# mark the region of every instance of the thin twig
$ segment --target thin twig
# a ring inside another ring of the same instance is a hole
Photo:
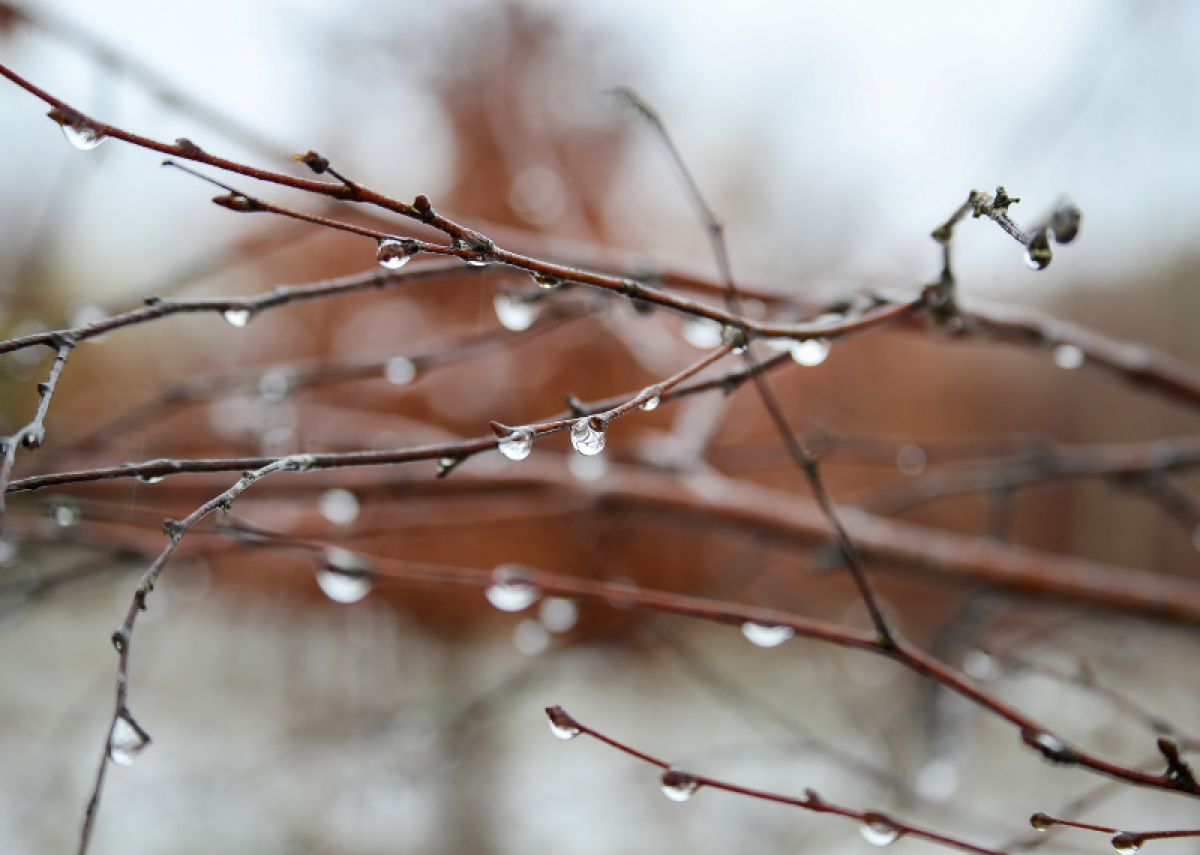
[[[0,439],[0,451],[3,455],[3,459],[0,463],[0,516],[5,512],[4,497],[7,492],[12,468],[14,464],[17,448],[22,446],[31,450],[37,450],[42,445],[45,435],[44,421],[54,392],[68,356],[75,344],[75,340],[68,336],[60,336],[57,340],[57,351],[46,381],[38,385],[39,403],[33,420],[21,428],[13,435]]]

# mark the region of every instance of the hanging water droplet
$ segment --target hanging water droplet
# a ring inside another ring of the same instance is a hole
[[[578,723],[560,706],[546,707],[551,732],[560,739],[571,740],[578,736],[582,730]]]
[[[722,343],[723,325],[719,322],[702,317],[690,317],[683,323],[682,330],[683,339],[698,349],[710,349],[718,346]]]
[[[737,354],[741,354],[745,352],[747,348],[747,336],[745,331],[737,326],[729,325],[722,326],[721,337],[722,343],[730,347],[733,353]]]
[[[116,765],[131,766],[143,750],[147,747],[151,740],[149,735],[143,730],[126,710],[122,710],[115,719],[110,734],[108,746],[108,756]]]
[[[1039,831],[1045,831],[1057,825],[1057,823],[1054,818],[1044,813],[1041,812],[1033,814],[1030,818],[1030,823],[1033,828]]]
[[[987,681],[997,678],[1000,674],[1000,665],[994,657],[985,651],[977,648],[970,650],[963,658],[963,670],[970,676],[978,680]]]
[[[899,836],[899,831],[887,816],[877,813],[867,813],[863,818],[860,830],[865,840],[870,844],[877,847],[886,847],[893,843]]]
[[[90,151],[97,147],[108,138],[89,125],[79,123],[73,124],[63,123],[61,127],[63,134],[72,147],[81,151]]]
[[[751,622],[744,622],[741,628],[743,634],[751,643],[763,648],[773,648],[783,643],[793,637],[795,631],[788,626],[759,624]]]
[[[661,401],[661,389],[655,385],[644,390],[641,394],[647,396],[645,400],[640,405],[640,409],[644,411],[651,411],[657,408]]]
[[[156,484],[162,482],[165,476],[160,475],[139,474],[135,476],[139,482],[147,484]]]
[[[401,268],[409,261],[413,254],[411,246],[406,242],[392,238],[387,238],[379,241],[377,246],[376,257],[378,263],[383,267],[390,270],[395,270]]]
[[[1086,357],[1082,349],[1075,345],[1069,344],[1060,344],[1054,348],[1053,353],[1054,362],[1061,368],[1068,370],[1077,369],[1083,365]]]
[[[1049,225],[1054,234],[1056,241],[1061,244],[1067,244],[1074,240],[1078,233],[1082,215],[1080,208],[1072,202],[1061,203],[1052,216]]]
[[[347,525],[353,522],[359,514],[359,503],[356,497],[351,491],[341,488],[333,488],[324,492],[319,499],[319,509],[321,513],[329,522],[339,525]]]
[[[532,274],[532,278],[539,288],[549,291],[560,288],[563,284],[562,280],[554,276],[536,272]]]
[[[794,343],[791,348],[792,357],[798,364],[808,367],[814,367],[825,361],[831,349],[831,344],[823,339],[808,339]]]
[[[316,580],[323,592],[333,601],[346,604],[357,602],[365,597],[373,587],[373,575],[369,566],[356,554],[336,546],[330,546],[325,549],[322,566],[317,571]]]
[[[604,426],[598,428],[593,423],[594,417],[582,417],[573,422],[570,431],[571,442],[575,450],[581,454],[589,456],[598,454],[604,449],[606,437]]]
[[[494,298],[494,305],[497,317],[502,326],[512,331],[523,331],[529,328],[536,319],[539,312],[538,304],[525,301],[520,296],[506,293],[499,293]]]
[[[394,385],[401,386],[411,383],[417,375],[417,369],[412,360],[401,356],[390,358],[385,365],[385,379]]]
[[[224,319],[230,324],[235,327],[245,327],[251,318],[251,311],[244,309],[231,309],[223,312]]]
[[[520,565],[509,564],[497,567],[493,574],[494,583],[486,590],[485,594],[490,603],[501,611],[512,612],[522,611],[535,603],[541,597],[541,591],[537,586],[527,581],[528,569]]]
[[[663,772],[660,780],[662,792],[671,800],[677,802],[683,802],[689,800],[699,787],[699,783],[691,773],[672,768]]]
[[[1052,252],[1049,239],[1049,230],[1044,227],[1035,231],[1030,237],[1026,249],[1025,259],[1027,266],[1034,270],[1044,270],[1052,260]]]
[[[514,647],[521,653],[528,656],[535,656],[545,651],[550,642],[550,635],[546,628],[538,621],[526,619],[520,622],[514,630],[513,635]]]
[[[551,597],[543,600],[539,607],[539,619],[544,627],[551,632],[560,633],[566,632],[573,628],[578,618],[578,609],[574,601],[569,599]]]
[[[1135,853],[1139,851],[1143,842],[1142,836],[1127,832],[1120,832],[1111,839],[1111,844],[1118,852],[1127,853]]]
[[[529,456],[532,448],[533,432],[527,428],[517,428],[505,438],[500,440],[497,447],[504,456],[511,460],[518,461],[523,460]]]
[[[479,268],[485,267],[488,265],[487,261],[476,258],[465,259],[465,264],[470,267]]]
[[[927,466],[927,457],[924,451],[916,445],[909,444],[900,448],[897,453],[896,464],[899,471],[905,475],[914,476],[920,474]]]
[[[79,523],[81,516],[77,508],[71,505],[63,504],[58,504],[51,508],[51,515],[54,521],[58,526],[66,528],[71,527]]]

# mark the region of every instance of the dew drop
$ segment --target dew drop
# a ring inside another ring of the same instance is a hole
[[[527,302],[519,296],[506,293],[499,293],[494,298],[494,305],[497,317],[502,326],[512,331],[523,331],[531,327],[538,315],[539,307],[534,303]]]
[[[1135,853],[1139,851],[1144,840],[1138,835],[1127,832],[1120,832],[1111,839],[1112,846],[1119,852],[1126,853]]]
[[[557,277],[541,273],[533,273],[532,277],[537,286],[543,290],[551,291],[559,288],[563,285],[563,281]]]
[[[539,607],[539,620],[544,627],[551,632],[559,633],[566,632],[574,627],[578,618],[578,608],[573,600],[561,598],[551,597],[543,600]]]
[[[641,410],[646,411],[652,411],[658,407],[661,402],[661,389],[658,387],[649,387],[640,394],[647,396],[645,401],[639,405]]]
[[[140,474],[135,476],[139,482],[147,484],[156,484],[162,482],[165,476],[161,475],[154,475]]]
[[[325,548],[323,565],[318,569],[316,576],[317,583],[325,594],[335,602],[347,604],[356,602],[364,598],[373,587],[373,577],[369,566],[356,554],[340,547],[330,546]]]
[[[359,503],[354,493],[343,488],[333,488],[324,492],[319,499],[319,509],[321,513],[329,522],[339,525],[347,525],[353,522],[359,515]]]
[[[98,147],[107,137],[88,125],[73,125],[65,123],[61,125],[62,133],[73,148],[82,151],[89,151]]]
[[[415,364],[409,359],[401,356],[397,356],[389,359],[385,365],[384,373],[386,380],[394,385],[401,386],[409,384],[415,379],[417,372]]]
[[[722,343],[730,347],[733,354],[741,354],[745,352],[747,348],[747,337],[745,331],[737,326],[729,325],[722,326],[721,337]]]
[[[1030,818],[1030,823],[1033,828],[1039,831],[1045,831],[1053,827],[1057,824],[1053,817],[1041,812],[1033,814]]]
[[[493,574],[494,584],[487,588],[485,594],[490,603],[499,610],[507,612],[520,612],[534,604],[541,596],[540,589],[526,580],[528,570],[522,566],[510,564],[497,567]]]
[[[376,258],[379,264],[386,269],[393,270],[401,268],[409,261],[413,254],[411,247],[405,242],[392,238],[379,240],[377,247]]]
[[[151,740],[149,735],[143,730],[126,710],[122,710],[117,716],[111,729],[108,746],[108,756],[116,765],[131,766],[143,750],[147,747]]]
[[[54,506],[51,510],[51,515],[55,523],[59,526],[65,528],[71,527],[79,523],[81,515],[77,508],[70,505],[62,504]]]
[[[927,464],[927,456],[921,448],[915,445],[907,444],[900,448],[896,457],[896,467],[904,475],[914,476],[923,472]]]
[[[970,676],[978,680],[987,681],[997,678],[1000,674],[1000,666],[995,657],[980,649],[971,649],[963,658],[963,670]]]
[[[528,656],[535,656],[545,651],[550,644],[550,636],[548,630],[537,620],[526,619],[520,622],[515,628],[513,634],[514,647],[521,653]]]
[[[1085,355],[1082,349],[1075,345],[1067,344],[1060,344],[1053,349],[1053,359],[1056,365],[1063,369],[1070,370],[1076,369],[1082,366],[1085,360]]]
[[[1049,239],[1049,230],[1044,227],[1034,232],[1030,238],[1026,248],[1025,260],[1028,267],[1034,270],[1043,270],[1049,265],[1052,259],[1052,252]]]
[[[238,328],[245,327],[251,318],[251,311],[243,309],[231,309],[225,311],[223,314],[224,319],[233,326]]]
[[[877,847],[886,847],[893,843],[899,836],[899,831],[888,817],[882,814],[874,813],[869,813],[864,816],[860,830],[865,840],[870,844]]]
[[[1050,228],[1054,232],[1055,240],[1061,244],[1067,244],[1074,240],[1078,234],[1082,216],[1081,211],[1078,206],[1071,202],[1064,202],[1053,214],[1050,223]]]
[[[550,729],[554,736],[563,740],[572,740],[581,733],[581,728],[576,721],[559,706],[546,708]]]
[[[511,460],[518,461],[526,459],[531,453],[533,437],[533,431],[527,428],[518,428],[500,441],[497,447],[504,456]]]
[[[759,624],[751,622],[744,622],[741,628],[743,635],[752,643],[759,647],[766,648],[772,648],[778,646],[793,637],[795,631],[788,626]]]
[[[823,339],[807,339],[792,344],[791,351],[792,358],[799,364],[808,367],[814,367],[824,362],[829,354],[831,347],[830,343]]]
[[[682,334],[686,342],[699,349],[710,349],[718,346],[722,343],[723,327],[721,323],[702,317],[690,317],[683,323]]]
[[[689,800],[698,789],[699,783],[694,776],[687,772],[673,768],[665,771],[661,777],[661,789],[668,799],[677,802],[683,802]]]
[[[597,429],[593,422],[593,417],[582,417],[573,422],[570,431],[571,443],[575,450],[581,454],[591,456],[599,454],[605,447],[606,434],[604,428]]]

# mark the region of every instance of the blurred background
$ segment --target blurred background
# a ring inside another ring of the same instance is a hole
[[[0,6],[0,62],[93,117],[159,140],[187,137],[211,153],[302,176],[288,155],[315,148],[350,178],[402,201],[425,192],[440,210],[521,252],[671,283],[715,277],[710,246],[660,142],[610,91],[629,85],[657,108],[727,231],[736,276],[756,295],[748,310],[781,318],[876,289],[914,291],[938,276],[942,256],[929,235],[975,189],[1008,188],[1018,223],[1035,223],[1068,196],[1085,212],[1081,236],[1040,273],[993,223],[966,220],[955,236],[955,271],[964,297],[1027,306],[1200,363],[1194,327],[1200,187],[1200,7],[1165,3],[908,3],[538,2],[157,4],[109,1]],[[1124,829],[1196,825],[1183,800],[1132,792],[1040,762],[1009,728],[887,664],[798,640],[764,651],[732,629],[549,598],[516,616],[493,610],[479,592],[387,584],[349,605],[323,597],[311,554],[257,549],[207,524],[168,567],[134,644],[130,706],[155,741],[131,769],[112,768],[92,852],[462,853],[648,851],[670,846],[703,853],[753,846],[784,852],[871,850],[852,823],[707,791],[682,806],[660,796],[655,771],[592,741],[558,742],[547,733],[542,708],[560,703],[582,721],[694,771],[795,795],[810,787],[849,807],[887,809],[989,846],[1106,852],[1105,839],[1080,832],[1030,839],[1029,813],[1059,813],[1087,793],[1083,818]],[[521,425],[560,413],[569,393],[586,401],[638,391],[697,360],[704,331],[581,288],[541,294],[528,277],[490,267],[453,278],[263,313],[241,328],[201,314],[123,330],[75,350],[53,402],[44,449],[18,455],[17,476],[163,458],[394,448],[487,433],[488,420]],[[249,490],[234,510],[245,523],[380,558],[483,568],[505,563],[771,607],[866,627],[866,616],[822,535],[738,524],[728,513],[669,513],[620,496],[632,473],[696,491],[707,503],[731,484],[771,503],[806,493],[750,387],[637,413],[615,425],[600,458],[581,458],[562,435],[539,442],[521,464],[484,454],[437,481],[433,464],[285,477]],[[1169,502],[1127,482],[1071,481],[925,500],[917,479],[1055,442],[1139,443],[1195,433],[1193,411],[1034,348],[955,342],[910,330],[859,335],[772,377],[791,423],[822,451],[835,499],[909,523],[918,538],[947,532],[1191,583],[1197,569],[1195,479],[1179,475]],[[371,241],[211,206],[211,188],[126,145],[74,151],[36,99],[0,85],[0,320],[6,338],[85,323],[159,296],[244,295],[373,269]],[[183,476],[152,484],[132,480],[12,497],[0,551],[0,841],[13,853],[71,850],[107,727],[116,661],[109,645],[141,572],[163,544],[162,519],[181,517],[232,483],[232,476]],[[1199,731],[1194,626],[1167,625],[1146,609],[1116,616],[1063,601],[873,562],[888,608],[908,636],[1070,737],[1130,765],[1154,760],[1153,733]],[[32,416],[49,351],[0,356],[0,428],[11,433]],[[305,210],[428,238],[409,224],[238,179],[235,187]],[[1154,851],[1195,851],[1188,841],[1159,841]]]

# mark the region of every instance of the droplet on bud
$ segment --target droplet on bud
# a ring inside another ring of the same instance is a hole
[[[1135,853],[1139,851],[1143,842],[1143,838],[1139,835],[1128,832],[1120,832],[1111,839],[1111,844],[1118,852],[1127,853]]]
[[[1050,219],[1049,227],[1053,232],[1056,241],[1061,244],[1067,244],[1074,240],[1078,233],[1082,216],[1080,208],[1072,202],[1067,202],[1060,205]]]
[[[722,343],[723,325],[719,322],[702,317],[689,317],[684,323],[682,329],[683,338],[694,347],[701,349],[710,349],[718,346]]]
[[[687,772],[672,768],[663,772],[661,779],[661,788],[664,794],[671,800],[677,802],[683,802],[689,800],[698,789],[699,783],[694,776]]]
[[[519,296],[506,293],[499,293],[494,298],[494,305],[497,317],[502,326],[512,331],[523,331],[529,328],[536,319],[540,308],[534,303],[527,302]]]
[[[244,309],[231,309],[223,312],[223,316],[226,321],[233,326],[238,328],[245,327],[251,318],[251,311]]]
[[[528,581],[528,569],[520,565],[509,564],[497,567],[493,573],[494,584],[487,589],[485,594],[490,603],[498,609],[507,612],[517,612],[522,611],[535,603],[541,597],[541,589]]]
[[[529,456],[532,448],[533,432],[527,428],[518,428],[499,441],[498,448],[503,455],[511,460],[518,461],[523,460]]]
[[[75,124],[63,123],[61,127],[64,136],[71,146],[80,151],[89,151],[98,147],[108,137],[98,132],[95,128],[81,122]]]
[[[1057,825],[1055,819],[1047,814],[1039,812],[1034,814],[1030,818],[1030,823],[1033,828],[1039,831],[1045,831]]]
[[[401,386],[411,383],[416,377],[417,369],[414,363],[409,359],[401,356],[390,358],[385,365],[384,375],[387,380],[394,385]]]
[[[751,622],[744,622],[741,628],[743,634],[751,643],[763,648],[772,648],[778,646],[793,637],[795,631],[788,626],[759,624]]]
[[[1064,369],[1069,370],[1077,369],[1083,365],[1086,357],[1082,349],[1075,345],[1069,344],[1060,344],[1053,349],[1053,357],[1055,364]]]
[[[545,709],[549,719],[550,730],[558,739],[568,740],[573,739],[579,735],[582,729],[574,719],[560,706],[554,706]]]
[[[575,450],[581,454],[591,456],[598,454],[604,449],[606,438],[605,428],[602,426],[598,428],[593,422],[595,417],[582,417],[573,422],[570,431],[571,443]]]
[[[1050,245],[1048,228],[1043,227],[1036,230],[1030,237],[1026,249],[1026,263],[1032,270],[1044,270],[1052,260],[1052,251]]]
[[[374,580],[371,568],[357,554],[335,546],[330,546],[325,549],[322,566],[317,570],[316,581],[324,593],[333,601],[346,604],[357,602],[365,597],[372,589]]]
[[[641,394],[647,397],[640,405],[640,409],[644,411],[651,411],[657,408],[661,401],[661,389],[655,385],[644,390]]]
[[[877,847],[885,847],[895,842],[899,835],[899,831],[893,823],[886,815],[878,813],[866,813],[863,818],[860,830],[865,840],[870,844]]]
[[[132,717],[127,710],[122,709],[114,721],[110,734],[108,746],[108,756],[116,765],[131,766],[143,750],[147,747],[151,740],[150,736]]]
[[[377,247],[376,258],[379,264],[386,269],[393,270],[401,268],[409,261],[413,254],[412,246],[407,242],[392,238],[386,238],[379,241]]]
[[[831,349],[831,344],[823,339],[808,339],[794,343],[791,348],[792,357],[798,364],[808,367],[814,367],[825,361]]]

